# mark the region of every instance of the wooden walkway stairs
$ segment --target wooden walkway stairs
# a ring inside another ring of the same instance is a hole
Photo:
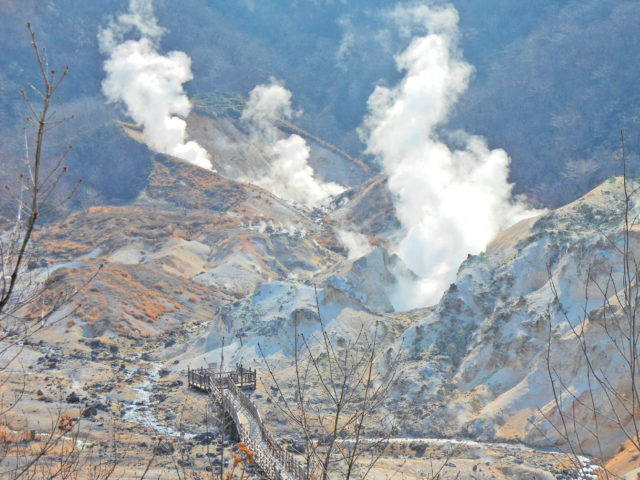
[[[255,462],[265,474],[269,480],[310,480],[305,468],[290,452],[286,451],[264,426],[257,408],[250,398],[243,390],[254,390],[256,386],[256,371],[237,366],[235,371],[217,372],[212,368],[188,369],[188,385],[198,390],[207,392],[216,404],[221,404],[224,410],[232,418],[241,441],[254,453]],[[242,422],[240,418],[245,418],[247,422]]]

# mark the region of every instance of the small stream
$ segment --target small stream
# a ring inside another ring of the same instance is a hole
[[[178,431],[162,423],[153,415],[153,411],[150,402],[151,393],[160,377],[159,372],[162,367],[159,363],[151,361],[145,361],[146,365],[150,366],[145,379],[137,386],[130,388],[137,393],[137,398],[132,402],[126,405],[123,419],[132,424],[136,424],[150,429],[162,436],[181,437],[191,438],[193,435]],[[130,380],[142,365],[139,354],[134,362],[135,368],[127,370],[125,381]]]
[[[124,381],[130,380],[137,373],[139,368],[149,367],[145,379],[139,384],[131,389],[137,393],[136,399],[125,406],[124,420],[132,424],[136,424],[152,430],[159,435],[170,437],[193,437],[193,434],[178,431],[162,423],[154,416],[150,400],[151,394],[160,377],[161,364],[150,360],[141,361],[139,354],[132,363],[137,366],[127,370]],[[360,442],[370,444],[384,442],[391,444],[419,444],[429,446],[441,446],[454,448],[458,446],[485,449],[499,450],[510,456],[516,457],[520,454],[537,452],[557,456],[566,456],[567,454],[553,449],[529,446],[524,444],[480,442],[466,439],[422,438],[412,438],[401,437],[388,439],[372,438],[361,439]],[[563,476],[562,478],[569,480],[594,480],[598,478],[597,472],[599,467],[593,460],[585,456],[579,456],[578,459],[583,467],[581,471],[576,470],[573,476]],[[251,416],[246,414],[252,436],[255,436],[256,428],[255,422],[251,421]],[[338,440],[342,443],[349,443],[353,440]]]

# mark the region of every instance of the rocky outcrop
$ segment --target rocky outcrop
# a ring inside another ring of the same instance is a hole
[[[438,423],[439,418],[449,419],[446,428],[475,438],[512,440],[518,439],[537,444],[554,444],[560,441],[557,433],[545,420],[541,412],[558,422],[545,355],[551,334],[551,368],[574,398],[585,398],[588,390],[584,358],[571,328],[584,328],[593,359],[624,393],[627,372],[620,358],[616,358],[605,331],[591,320],[603,303],[602,287],[612,278],[621,283],[622,263],[618,249],[622,240],[622,192],[620,180],[611,180],[572,204],[536,218],[523,221],[500,234],[481,255],[469,257],[460,267],[456,280],[433,311],[406,330],[400,346],[405,354],[408,376],[401,401],[405,406],[446,400],[446,404],[413,425],[418,431]],[[607,428],[604,421],[602,437],[607,455],[611,454],[622,440],[620,429]],[[589,408],[579,402],[574,405],[579,419],[589,422]],[[582,447],[590,453],[599,454],[594,442],[584,439]],[[632,251],[640,252],[635,226],[632,232]],[[634,198],[632,216],[636,215],[638,197]],[[556,288],[559,302],[554,299],[552,285]],[[607,297],[615,291],[610,282]],[[570,406],[570,395],[565,400]]]

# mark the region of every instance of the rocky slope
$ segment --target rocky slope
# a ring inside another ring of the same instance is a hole
[[[557,434],[542,416],[550,417],[558,426],[561,420],[555,408],[547,366],[547,347],[551,341],[550,366],[560,392],[571,391],[563,396],[563,402],[575,410],[577,421],[589,426],[590,411],[584,399],[588,397],[588,379],[581,347],[572,330],[584,330],[591,360],[625,396],[630,385],[629,373],[608,339],[599,311],[605,299],[610,302],[622,284],[623,197],[621,179],[612,179],[572,204],[541,216],[523,221],[498,235],[481,255],[471,256],[460,266],[457,277],[432,313],[426,315],[404,332],[404,340],[399,345],[405,354],[407,379],[397,400],[407,407],[417,404],[431,406],[435,398],[442,406],[418,423],[410,413],[404,424],[416,433],[439,426],[440,431],[458,428],[456,433],[477,438],[513,440],[518,439],[527,443],[552,445],[560,442]],[[600,450],[591,436],[582,431],[581,446],[585,451],[610,457],[624,439],[620,428],[611,428],[611,421],[601,420]],[[637,225],[631,230],[631,253],[636,259],[639,247]],[[631,219],[637,215],[638,197],[635,193],[631,199]],[[603,393],[595,389],[595,396],[604,402]],[[557,290],[558,299],[554,298],[552,286]],[[629,191],[637,192],[634,182]],[[600,402],[598,408],[608,409]]]
[[[378,425],[394,423],[404,437],[469,437],[484,441],[521,441],[538,446],[562,445],[553,429],[544,423],[540,412],[555,418],[545,356],[551,320],[553,365],[577,397],[586,391],[578,347],[571,339],[568,319],[578,325],[582,320],[586,268],[601,282],[621,268],[614,246],[621,238],[621,181],[613,179],[571,205],[522,222],[499,234],[483,254],[469,257],[459,268],[457,278],[436,306],[407,312],[394,311],[394,299],[403,285],[397,278],[413,278],[391,250],[398,227],[383,177],[343,193],[326,211],[313,211],[287,203],[260,188],[159,155],[151,161],[150,172],[135,200],[124,205],[91,207],[42,227],[35,240],[43,261],[29,265],[31,277],[45,279],[51,292],[81,290],[75,300],[44,333],[33,335],[22,357],[32,379],[25,397],[34,415],[46,415],[48,400],[56,400],[67,410],[71,393],[96,410],[87,440],[105,444],[111,423],[135,436],[133,441],[148,446],[150,433],[179,437],[182,428],[190,435],[202,434],[203,400],[184,389],[184,370],[219,360],[224,337],[226,363],[242,362],[266,375],[259,345],[269,361],[280,366],[285,383],[290,381],[294,325],[310,339],[319,332],[321,317],[329,333],[347,345],[363,325],[370,331],[378,324],[381,350],[399,353],[401,375]],[[506,453],[494,444],[479,445],[456,452],[440,449],[435,458],[459,458],[448,471],[477,471],[479,458],[501,467],[487,470],[504,478],[527,478],[527,472],[539,471],[544,479],[567,468],[563,457],[545,471],[542,453]],[[254,395],[268,423],[284,438],[294,435],[274,410],[262,385]],[[364,256],[354,258],[338,236],[340,230],[364,233],[372,245]],[[606,457],[613,455],[624,438],[610,430],[604,440]],[[591,285],[587,313],[600,307],[596,285]],[[549,280],[553,280],[566,317],[555,304]],[[222,129],[229,126],[202,120],[200,127]],[[586,453],[599,454],[592,441],[583,444]],[[402,461],[390,452],[385,469]],[[18,370],[11,386],[18,390],[23,371]],[[601,338],[595,326],[588,326],[592,338]],[[220,153],[220,172],[229,159]],[[605,352],[608,347],[600,341],[593,346]],[[377,367],[383,372],[388,366],[382,359]],[[25,428],[16,416],[14,429]]]

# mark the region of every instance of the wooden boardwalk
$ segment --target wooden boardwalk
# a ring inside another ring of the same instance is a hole
[[[221,404],[224,410],[233,420],[241,441],[255,454],[254,458],[256,463],[265,474],[269,480],[311,480],[303,464],[296,459],[291,453],[287,452],[265,427],[261,419],[258,409],[248,396],[243,390],[253,390],[256,386],[256,370],[244,369],[238,366],[235,371],[223,372],[217,372],[213,369],[202,368],[188,371],[188,386],[208,393],[217,404]]]

